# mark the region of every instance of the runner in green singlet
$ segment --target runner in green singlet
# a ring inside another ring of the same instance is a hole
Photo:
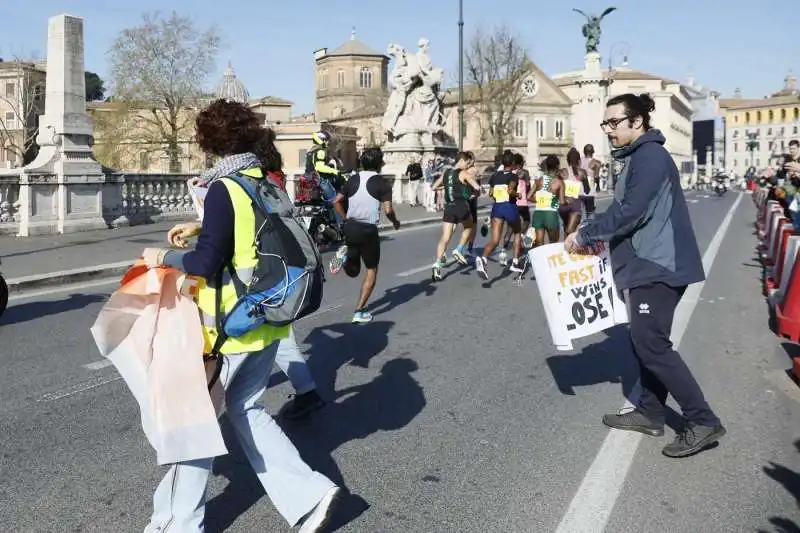
[[[480,191],[480,187],[475,178],[474,157],[471,152],[461,152],[458,157],[456,168],[446,171],[432,186],[433,190],[444,189],[444,200],[445,204],[443,216],[442,234],[437,246],[437,253],[435,262],[432,268],[432,277],[434,281],[441,281],[445,250],[458,224],[464,227],[459,244],[453,252],[455,259],[462,264],[467,265],[466,248],[475,230],[475,224],[469,203],[471,197]]]
[[[559,207],[564,200],[564,186],[563,181],[558,175],[560,164],[557,156],[551,155],[545,159],[542,170],[545,175],[537,180],[531,192],[531,198],[535,206],[535,210],[532,217],[532,225],[535,230],[535,238],[534,247],[544,244],[546,233],[550,243],[558,242],[560,235],[560,223],[558,211]]]

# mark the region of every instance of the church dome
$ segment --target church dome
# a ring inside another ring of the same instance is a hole
[[[247,103],[249,99],[249,94],[245,86],[236,76],[230,63],[225,72],[222,80],[218,86],[216,92],[217,98],[224,99],[230,101],[242,103]]]

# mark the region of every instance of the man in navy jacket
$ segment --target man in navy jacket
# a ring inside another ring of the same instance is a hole
[[[640,371],[641,395],[634,410],[603,416],[603,423],[613,428],[639,432],[653,436],[663,436],[667,395],[671,393],[682,410],[686,423],[673,442],[664,447],[663,453],[670,457],[684,457],[706,449],[725,434],[725,429],[706,401],[702,391],[680,355],[673,348],[670,337],[675,310],[687,286],[705,279],[701,257],[681,187],[678,169],[664,146],[665,138],[658,130],[650,128],[650,113],[656,108],[649,95],[624,94],[608,100],[604,121],[601,126],[615,149],[611,155],[622,163],[612,205],[607,211],[584,223],[565,240],[568,251],[578,251],[601,241],[608,241],[615,284],[624,292],[629,314],[631,340]]]

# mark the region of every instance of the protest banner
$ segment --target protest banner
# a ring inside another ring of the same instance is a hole
[[[554,243],[535,248],[529,252],[529,260],[533,270],[553,342],[557,350],[573,350],[572,341],[597,333],[618,324],[627,323],[627,312],[614,284],[608,251],[604,247],[595,255],[570,254],[566,252],[562,243]]]

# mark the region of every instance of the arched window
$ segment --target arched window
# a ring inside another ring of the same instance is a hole
[[[797,118],[800,118],[800,108],[795,107],[793,110],[793,117],[795,121],[799,119]]]
[[[322,70],[320,74],[320,89],[323,90],[327,90],[328,86],[328,74],[327,70]]]
[[[762,113],[761,111],[757,111],[756,116],[757,123],[761,123],[762,119]]]
[[[774,120],[774,112],[771,110],[769,110],[768,113],[768,118],[770,122],[773,122]]]
[[[787,112],[786,109],[781,109],[781,120],[786,120],[787,116]]]
[[[372,70],[368,67],[362,67],[359,74],[359,84],[360,88],[364,88],[367,89],[372,88],[373,81]]]
[[[745,115],[745,122],[750,124],[751,118],[750,112],[746,112]]]
[[[514,131],[514,138],[525,138],[525,120],[522,118],[516,118],[513,125]]]
[[[345,84],[345,74],[344,70],[339,70],[337,73],[337,88],[344,88]]]

